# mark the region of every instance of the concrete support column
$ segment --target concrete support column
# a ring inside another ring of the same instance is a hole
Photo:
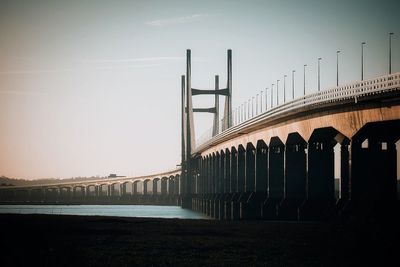
[[[261,141],[257,142],[256,158],[255,165],[256,163],[255,184],[255,191],[261,193],[265,193],[265,195],[267,191],[268,171],[268,148],[264,141]]]
[[[210,179],[209,188],[208,207],[208,211],[207,215],[213,218],[214,218],[214,203],[215,189],[215,185],[217,164],[216,155],[213,153],[210,160]]]
[[[168,182],[168,194],[172,196],[173,194],[174,196],[174,182],[173,178],[169,177]]]
[[[239,145],[238,151],[237,162],[237,192],[239,193],[243,193],[245,190],[245,186],[246,166],[246,151],[243,146]]]
[[[307,199],[302,205],[299,211],[299,218],[303,220],[325,220],[337,214],[336,207],[334,177],[334,147],[336,144],[335,136],[339,134],[333,127],[315,129],[308,142],[308,159],[307,194]]]
[[[217,164],[216,181],[216,194],[220,194],[224,191],[222,189],[223,177],[223,167],[222,169],[223,163],[223,156],[221,153],[217,153]]]
[[[135,196],[138,194],[138,182],[133,182],[132,185],[132,195]]]
[[[368,216],[380,218],[384,218],[395,217],[398,212],[397,187],[397,156],[396,143],[400,137],[400,120],[386,121],[366,124],[352,139],[351,146],[351,200],[354,212],[359,216]]]
[[[72,196],[75,200],[76,196],[76,187],[73,187],[72,190]]]
[[[213,212],[214,216],[212,216],[216,219],[220,219],[219,208],[219,195],[221,191],[221,171],[221,157],[220,153],[217,152],[216,154],[215,161],[215,170],[214,191],[214,195],[212,200],[213,204],[213,207],[211,207],[215,210]]]
[[[238,193],[237,195],[238,189],[237,185],[238,183],[238,172],[238,152],[235,147],[232,147],[231,150],[230,171],[230,194],[228,198],[226,199],[225,204],[225,217],[228,221],[228,219],[233,219],[232,216],[232,203],[238,199]],[[238,217],[238,215],[235,216]]]
[[[285,147],[281,140],[277,137],[272,137],[269,146],[268,164],[269,168],[268,173],[267,194],[267,198],[263,205],[262,213],[262,217],[266,219],[277,219],[277,208],[282,199],[284,195],[284,151]]]
[[[120,184],[120,189],[119,187],[120,191],[120,196],[122,197],[126,194],[125,189],[125,183],[121,183],[123,184]]]
[[[225,166],[224,175],[224,193],[228,194],[229,193],[230,193],[231,175],[231,155],[229,150],[227,149],[226,148],[225,155],[225,159],[224,168]]]
[[[215,154],[213,154],[212,159],[212,167],[211,184],[211,193],[214,194],[216,193],[216,182],[217,178],[218,164],[217,155]]]
[[[249,142],[246,147],[245,158],[245,181],[244,192],[241,196],[239,201],[240,205],[240,219],[255,219],[260,217],[261,211],[261,207],[255,194],[256,174],[256,148]]]
[[[154,179],[152,182],[152,195],[155,195],[153,196],[157,195],[158,186],[157,183],[158,180]]]
[[[91,187],[92,186],[85,186],[85,192],[84,190],[85,194],[84,195],[85,199],[87,199],[91,197],[92,196]]]
[[[347,141],[343,143],[342,142],[340,151],[341,155],[341,162],[340,167],[341,165],[340,172],[341,176],[340,189],[340,199],[344,200],[345,201],[349,200],[350,192],[350,164],[349,141]]]
[[[246,164],[246,151],[242,145],[239,145],[237,155],[237,193],[233,195],[231,203],[231,219],[236,220],[236,219],[240,219],[240,205],[241,197],[244,192],[245,188]]]
[[[89,190],[86,190],[89,188],[82,186],[81,189],[81,195],[82,199],[85,199]]]
[[[175,176],[174,181],[175,179],[174,184],[175,187],[174,190],[175,195],[179,195],[180,193],[180,176]]]
[[[309,143],[308,158],[308,188],[307,197],[313,199],[327,199],[325,198],[334,199],[334,154],[333,145],[327,142],[321,142],[317,142]]]
[[[204,186],[204,180],[205,172],[204,165],[205,163],[204,158],[201,158],[200,161],[200,172],[199,181],[198,194],[203,194]]]
[[[214,194],[213,193],[213,186],[214,168],[214,155],[210,155],[209,159],[208,174],[209,174],[208,179],[208,195]]]
[[[143,181],[143,195],[147,195],[147,185],[148,181],[144,180],[146,181]],[[179,184],[179,181],[178,182]]]
[[[167,195],[167,184],[168,178],[166,178],[164,177],[161,181],[161,195]]]
[[[111,185],[107,185],[107,196],[109,197],[113,196],[113,186]]]
[[[306,141],[297,133],[290,133],[285,146],[285,167],[284,200],[280,204],[278,208],[278,218],[284,220],[298,220],[298,209],[306,197],[306,165],[307,163],[305,150],[307,145]]]
[[[218,187],[219,187],[217,199],[217,208],[218,218],[221,220],[225,219],[225,211],[226,185],[225,187],[226,181],[226,166],[225,168],[226,162],[226,155],[225,153],[222,149],[220,153],[219,170],[220,170],[219,175],[219,182]]]
[[[245,167],[245,192],[250,193],[255,191],[255,155],[256,153],[255,148],[250,142],[247,146],[246,150]]]

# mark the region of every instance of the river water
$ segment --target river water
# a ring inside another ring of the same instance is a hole
[[[65,215],[111,216],[126,217],[141,217],[164,218],[195,219],[209,219],[205,215],[190,210],[184,209],[178,206],[133,205],[0,205],[0,213],[25,214],[42,214]]]

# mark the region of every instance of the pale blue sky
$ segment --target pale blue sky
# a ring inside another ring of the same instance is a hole
[[[307,92],[315,92],[317,81],[316,69],[318,57],[322,57],[321,68],[322,89],[335,85],[336,50],[340,48],[340,83],[351,82],[360,79],[360,43],[365,40],[365,77],[369,78],[387,73],[388,59],[388,32],[395,32],[393,39],[393,71],[400,71],[400,21],[398,1],[316,1],[132,1],[18,1],[0,1],[0,150],[0,175],[25,178],[87,176],[114,173],[124,175],[137,175],[172,169],[180,160],[180,77],[185,71],[185,49],[192,48],[193,64],[193,88],[212,88],[214,75],[219,73],[222,87],[226,78],[226,49],[233,49],[233,103],[237,106],[286,74],[290,77],[291,70],[296,69],[296,95],[302,93],[302,65],[307,64]],[[212,115],[195,115],[197,136],[212,125]],[[196,106],[210,106],[214,100],[206,97],[195,101]]]

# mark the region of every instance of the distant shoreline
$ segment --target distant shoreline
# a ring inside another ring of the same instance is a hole
[[[177,206],[179,205],[165,204],[157,204],[157,205],[153,203],[136,203],[120,202],[122,203],[117,202],[111,203],[113,202],[106,201],[104,202],[95,202],[97,203],[91,202],[23,202],[19,203],[15,202],[0,202],[0,205],[148,205],[155,206],[153,205],[160,206]]]

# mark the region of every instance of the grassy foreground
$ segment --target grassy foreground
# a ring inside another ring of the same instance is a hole
[[[367,266],[396,266],[399,262],[399,236],[399,225],[394,222],[378,224],[374,223],[304,223],[249,221],[227,222],[203,220],[156,219],[134,218],[47,215],[0,215],[1,236],[0,240],[1,250],[0,266],[155,266]]]

